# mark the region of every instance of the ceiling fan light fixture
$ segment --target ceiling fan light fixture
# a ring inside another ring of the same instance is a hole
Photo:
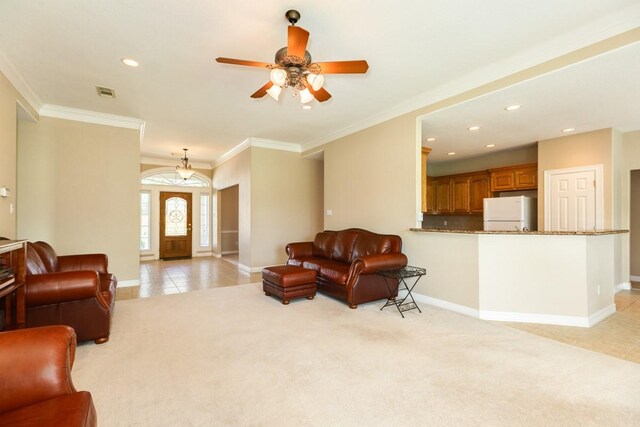
[[[287,77],[287,73],[283,69],[275,68],[271,70],[270,75],[270,79],[273,84],[277,86],[283,86],[286,82]]]
[[[300,98],[301,103],[305,104],[313,100],[315,98],[307,88],[305,88],[299,92]]]
[[[266,91],[269,95],[277,101],[278,101],[279,97],[280,94],[282,90],[281,86],[276,85],[274,84],[271,88]]]
[[[314,91],[317,91],[322,88],[324,81],[324,76],[320,74],[309,73],[306,78],[308,83],[311,85]]]

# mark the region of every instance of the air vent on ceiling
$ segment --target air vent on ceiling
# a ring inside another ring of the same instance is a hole
[[[99,86],[96,86],[96,89],[99,96],[115,98],[116,97],[115,92],[113,89]]]

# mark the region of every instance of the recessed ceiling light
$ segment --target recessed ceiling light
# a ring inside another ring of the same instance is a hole
[[[479,130],[481,128],[478,126],[472,126],[468,128],[468,130],[473,131]]]
[[[427,142],[431,142],[436,141],[436,138],[432,137],[426,139]]]
[[[513,111],[518,109],[522,107],[519,105],[512,105],[505,108],[505,110],[509,111]]]
[[[491,148],[495,147],[495,144],[488,144],[484,146],[487,148]]]
[[[448,152],[447,155],[451,156],[457,154],[454,152]]]
[[[575,128],[565,128],[567,129],[563,129],[562,132],[570,132],[575,131]]]
[[[136,61],[130,58],[122,58],[121,61],[124,65],[126,65],[130,67],[138,67],[139,65],[140,64]]]
[[[312,109],[312,106],[307,104],[303,105],[301,108],[304,110],[308,110]]]

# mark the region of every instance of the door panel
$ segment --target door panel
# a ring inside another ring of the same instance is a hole
[[[185,258],[189,258],[193,255],[191,251],[192,245],[192,233],[191,210],[192,201],[190,193],[160,192],[160,259]]]
[[[551,196],[551,231],[583,231],[595,229],[596,223],[595,182],[595,171],[583,171],[560,174],[555,174],[551,176],[550,186]]]

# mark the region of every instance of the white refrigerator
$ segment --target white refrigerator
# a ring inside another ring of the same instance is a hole
[[[484,231],[532,231],[537,230],[537,199],[532,197],[519,196],[515,197],[484,198]]]

